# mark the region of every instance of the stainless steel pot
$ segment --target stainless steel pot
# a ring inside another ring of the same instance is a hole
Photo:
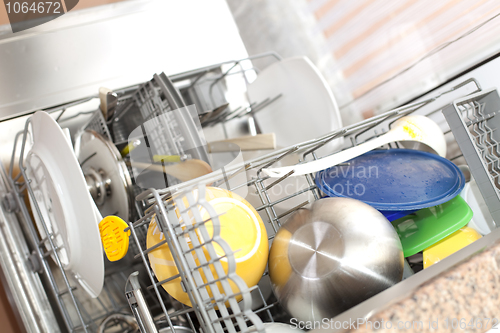
[[[269,271],[274,293],[283,307],[296,319],[306,321],[320,320],[333,317],[400,281],[403,273],[404,261],[401,243],[390,222],[377,210],[360,201],[344,198],[326,198],[315,202],[311,209],[303,209],[294,214],[280,229],[275,237],[271,248],[269,262]]]

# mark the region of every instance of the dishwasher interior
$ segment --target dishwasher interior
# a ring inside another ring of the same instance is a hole
[[[31,273],[19,281],[31,284],[37,295],[27,302],[30,311],[38,313],[38,329],[53,332],[235,332],[266,331],[265,323],[278,322],[287,323],[291,318],[273,295],[267,268],[258,284],[249,288],[236,273],[237,262],[230,247],[218,237],[219,215],[204,198],[209,186],[229,190],[246,199],[263,219],[270,244],[282,224],[296,211],[308,207],[325,195],[318,187],[313,173],[292,177],[293,171],[277,178],[268,177],[262,169],[291,165],[320,159],[380,137],[389,132],[395,121],[404,116],[417,114],[429,117],[439,125],[446,138],[448,159],[473,175],[491,215],[485,233],[495,230],[498,219],[500,179],[497,116],[500,100],[496,90],[483,91],[476,80],[468,79],[430,98],[410,103],[355,124],[339,128],[328,134],[269,152],[232,149],[222,153],[207,153],[207,142],[262,132],[256,114],[286,96],[272,95],[262,100],[250,100],[245,88],[259,73],[251,58],[220,64],[169,77],[164,74],[157,75],[143,84],[114,91],[44,110],[63,128],[69,128],[69,136],[84,173],[88,190],[102,215],[117,215],[127,222],[125,232],[129,232],[129,250],[124,258],[115,262],[104,259],[104,283],[99,296],[93,299],[71,271],[65,268],[64,247],[59,240],[60,234],[47,220],[53,218],[42,211],[52,211],[52,206],[39,200],[29,203],[28,196],[39,198],[36,193],[43,181],[26,172],[26,165],[33,134],[31,115],[7,121],[2,124],[16,123],[20,128],[13,142],[10,163],[2,165],[3,219],[2,233],[6,239],[16,239],[20,259]],[[160,161],[163,168],[194,158],[209,163],[215,172],[187,181],[140,166],[140,161]],[[153,273],[149,253],[166,243],[170,249],[178,274],[162,280]],[[105,151],[112,156],[113,164],[99,163],[87,164],[95,154],[85,155],[86,143],[96,138],[112,144]],[[167,293],[161,285],[175,279],[179,281],[192,306],[185,305]],[[153,246],[147,244],[150,223],[155,223],[165,237]],[[421,259],[409,257],[407,261],[405,278],[420,270]],[[420,149],[400,142],[392,142],[379,149],[407,148]],[[228,101],[228,91],[234,85],[238,87],[236,102]],[[257,56],[282,61],[275,53]],[[106,167],[118,169],[118,176],[108,171]],[[121,202],[113,200],[119,191]]]

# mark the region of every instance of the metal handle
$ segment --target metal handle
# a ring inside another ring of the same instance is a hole
[[[155,325],[150,313],[149,313],[147,304],[142,293],[138,278],[139,273],[137,271],[129,275],[128,279],[126,284],[125,289],[126,296],[132,311],[137,321],[139,328],[142,333],[158,333]],[[130,283],[131,291],[128,287]]]

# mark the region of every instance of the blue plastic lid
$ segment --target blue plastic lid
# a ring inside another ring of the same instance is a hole
[[[391,222],[403,217],[416,212],[419,210],[412,210],[394,211],[390,211],[380,210],[380,214],[381,213]]]
[[[392,149],[388,150],[375,150],[348,161],[349,165],[335,166],[317,173],[315,181],[320,190],[330,197],[348,197],[362,201],[381,211],[398,211],[417,210],[438,205],[450,200],[460,193],[465,184],[465,177],[457,166],[448,160],[437,155],[421,151],[405,149]]]

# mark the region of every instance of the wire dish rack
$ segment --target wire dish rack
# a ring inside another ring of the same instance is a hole
[[[468,164],[484,199],[492,216],[494,221],[500,221],[500,134],[498,130],[500,127],[500,117],[498,116],[500,109],[500,98],[497,90],[488,90],[458,100],[443,110],[443,112],[452,130]]]
[[[72,332],[156,332],[168,327],[179,330],[188,328],[195,332],[264,332],[263,322],[285,321],[289,319],[269,290],[267,271],[258,285],[248,288],[235,273],[233,250],[217,235],[219,217],[203,195],[206,185],[224,188],[234,192],[247,199],[263,217],[270,240],[291,213],[321,198],[322,194],[315,185],[313,174],[291,178],[290,174],[278,179],[271,179],[263,174],[262,169],[284,163],[288,165],[325,157],[319,155],[318,149],[343,136],[346,149],[384,134],[398,118],[413,113],[425,114],[442,124],[441,107],[433,108],[433,103],[442,96],[466,87],[475,92],[481,92],[479,85],[473,78],[431,99],[408,104],[356,124],[339,129],[329,134],[246,162],[230,165],[205,176],[160,190],[150,189],[136,196],[137,206],[141,207],[138,220],[129,223],[132,245],[137,251],[116,263],[107,263],[104,290],[97,299],[90,299],[74,280],[63,270],[51,232],[40,215],[47,237],[42,240],[24,201],[26,193],[33,194],[20,157],[20,174],[14,175],[14,164],[18,157],[23,155],[27,137],[27,128],[16,136],[9,173],[9,181],[13,189],[10,210],[18,212],[27,239],[34,253],[30,258],[35,272],[39,274],[53,303],[56,317],[61,317],[61,330]],[[148,253],[166,243],[173,255],[178,274],[169,279],[180,279],[193,307],[188,307],[175,300],[160,287],[168,281],[157,281],[149,262]],[[150,105],[158,97],[163,101],[168,98],[162,93],[161,76],[140,87],[122,91],[122,108],[114,113],[119,120],[127,105],[131,107]],[[153,217],[166,239],[152,248],[146,248],[144,231]],[[209,236],[206,225],[210,220],[214,230],[213,238]],[[126,102],[139,97],[139,91],[144,98],[141,104]],[[200,211],[201,207],[209,213],[210,218],[203,220]],[[229,263],[227,272],[220,266],[222,257]],[[215,253],[214,245],[224,249],[224,256]],[[457,160],[463,155],[459,152],[450,160]],[[392,143],[389,148],[400,148],[398,143]],[[185,235],[189,235],[192,245],[187,244]],[[445,122],[445,134],[451,135]],[[230,287],[230,281],[237,286],[236,290]],[[114,128],[110,133],[112,137],[117,135]]]
[[[186,107],[183,100],[178,91],[168,77],[164,73],[154,75],[153,79],[137,87],[130,88],[117,92],[117,106],[109,119],[105,119],[99,110],[93,115],[83,130],[93,130],[110,139],[118,147],[122,150],[126,147],[128,154],[140,144],[149,146],[151,154],[149,162],[153,163],[153,156],[178,156],[179,160],[198,159],[207,162],[209,161],[204,138],[202,134],[198,119],[198,115],[194,107]],[[173,177],[169,177],[169,184],[174,184],[180,182]]]
[[[96,300],[90,299],[63,267],[57,245],[54,240],[57,236],[44,219],[35,201],[36,212],[42,224],[46,237],[42,238],[36,228],[24,201],[25,190],[33,198],[34,194],[25,170],[23,158],[29,133],[28,128],[31,121],[27,120],[24,131],[16,136],[9,176],[11,184],[15,190],[13,211],[18,208],[24,221],[27,233],[34,250],[31,260],[35,271],[43,276],[57,307],[55,311],[63,319],[66,329],[70,332],[122,332],[127,331],[156,332],[161,325],[175,329],[190,327],[194,333],[201,326],[204,332],[263,332],[262,320],[251,310],[252,301],[249,288],[235,272],[236,262],[230,247],[220,236],[218,217],[214,209],[205,199],[205,186],[198,186],[196,199],[191,192],[174,197],[175,206],[182,217],[182,223],[175,217],[166,218],[172,212],[173,202],[151,206],[145,215],[136,222],[130,224],[133,240],[141,253],[135,256],[142,259],[142,264],[129,257],[117,264],[107,263],[103,292]],[[146,254],[153,249],[144,249],[143,226],[149,224],[153,215],[166,238],[155,247],[168,244],[180,274],[170,279],[181,278],[194,307],[187,307],[176,301],[158,287],[167,281],[155,282]],[[12,169],[19,142],[21,144],[19,161],[20,173],[14,176]],[[150,194],[162,202],[156,190],[149,190],[138,196],[138,200]],[[200,208],[208,212],[212,218],[201,221]],[[217,254],[214,248],[215,244],[224,251],[223,255]],[[148,284],[138,276],[149,277],[152,284]],[[212,225],[210,235],[205,225],[209,220]],[[223,258],[228,266],[226,272],[220,263]],[[190,238],[192,245],[188,245],[185,235]],[[128,314],[130,308],[136,319]],[[236,292],[230,283],[236,285]]]
[[[343,150],[379,136],[388,131],[392,123],[400,117],[414,113],[423,114],[434,119],[438,122],[442,120],[441,108],[432,109],[432,103],[442,96],[467,86],[473,93],[481,90],[478,83],[474,79],[470,79],[439,95],[434,98],[409,104],[356,124],[342,128],[320,138],[308,141],[241,164],[218,170],[208,175],[162,190],[147,191],[138,196],[136,200],[145,200],[156,213],[164,210],[163,216],[165,225],[171,234],[179,222],[175,215],[172,200],[181,205],[175,198],[180,195],[185,195],[195,187],[200,191],[206,185],[220,187],[240,194],[253,204],[257,211],[264,213],[269,227],[269,240],[273,239],[275,233],[290,214],[314,201],[321,198],[322,194],[314,183],[314,178],[312,174],[293,178],[293,190],[273,194],[272,189],[280,187],[287,189],[291,173],[276,180],[268,177],[263,174],[262,170],[277,164],[291,157],[297,164],[310,159],[317,159],[323,157],[317,154],[318,150],[329,142],[342,137],[347,144]],[[260,295],[263,301],[262,305],[252,312],[259,314],[267,314],[261,318],[265,321],[276,321],[276,314],[283,314],[280,306],[272,297],[268,298],[264,297],[263,285],[259,285],[253,287],[252,293]],[[218,331],[213,322],[204,322],[201,326],[204,331]],[[151,269],[149,273],[152,283],[149,287],[156,289],[167,281],[155,281]],[[174,242],[169,243],[170,248],[175,250],[177,254],[181,254],[187,249]],[[181,262],[177,267],[187,273],[200,268],[195,265],[183,266]],[[155,248],[142,249],[141,255],[145,266],[149,269],[146,255]],[[193,283],[193,277],[184,276],[181,271],[180,276],[185,285]],[[146,223],[143,219],[129,225],[132,231]],[[199,307],[207,303],[197,303],[191,311],[196,312]],[[450,160],[459,160],[463,155],[459,152]],[[194,287],[200,288],[206,285],[199,280]],[[393,143],[387,148],[401,148],[398,143]],[[446,130],[445,135],[452,135],[450,130]],[[207,222],[198,220],[197,224]],[[218,215],[211,215],[212,220]],[[164,317],[168,317],[168,313],[164,313]],[[154,214],[151,210],[148,215]]]
[[[117,144],[124,142],[133,142],[135,133],[143,126],[142,130],[146,132],[149,143],[158,155],[179,155],[181,159],[194,158],[208,162],[208,155],[205,147],[206,143],[200,134],[201,128],[197,127],[193,118],[199,117],[194,108],[194,112],[186,112],[184,101],[168,77],[164,73],[154,76],[152,80],[142,85],[133,93],[132,97],[120,102],[113,116],[109,121],[113,130],[113,141]],[[140,112],[130,112],[136,107]]]
[[[213,127],[220,124],[225,135],[228,139],[228,126],[230,122],[248,120],[249,132],[258,134],[260,130],[254,115],[280,98],[282,95],[269,96],[262,100],[250,100],[247,91],[248,85],[261,71],[254,63],[261,61],[267,64],[282,60],[281,56],[274,52],[267,52],[238,60],[225,62],[171,76],[172,81],[179,87],[180,93],[186,102],[186,104],[195,105],[200,115],[200,119],[202,127]],[[235,91],[229,92],[228,85],[236,86]]]
[[[140,219],[145,221],[142,226],[133,227],[133,241],[128,255],[118,263],[106,262],[106,273],[103,291],[97,299],[91,299],[70,274],[64,270],[52,230],[38,210],[30,212],[26,205],[27,196],[33,197],[33,190],[23,162],[29,136],[29,118],[24,129],[16,135],[8,174],[4,171],[13,191],[4,201],[8,210],[19,214],[25,236],[33,252],[29,258],[34,271],[41,279],[54,306],[53,310],[63,332],[117,332],[143,330],[154,327],[139,319],[139,313],[145,313],[144,306],[156,328],[167,327],[191,327],[194,332],[202,325],[207,328],[206,332],[221,331],[220,329],[211,330],[207,327],[223,327],[225,331],[235,332],[235,324],[239,331],[249,331],[247,323],[254,326],[251,330],[262,330],[262,322],[250,309],[249,291],[234,271],[234,258],[222,239],[216,245],[226,250],[227,255],[223,256],[229,263],[229,274],[225,278],[216,259],[208,259],[218,275],[216,283],[222,285],[222,290],[227,291],[228,279],[238,287],[238,296],[243,299],[238,304],[233,295],[228,297],[212,291],[212,304],[203,309],[188,308],[175,300],[160,288],[153,288],[147,284],[148,274],[151,278],[150,267],[140,260],[146,241],[147,222],[151,215],[143,216],[144,207],[139,207],[140,199],[135,207]],[[140,114],[142,129],[145,122],[160,120],[150,128],[156,130],[149,137],[157,153],[172,154],[172,150],[163,150],[167,145],[183,158],[204,157],[196,152],[204,152],[205,144],[199,137],[192,118],[175,88],[166,75],[162,74],[140,86],[118,91],[120,102],[111,119],[105,120],[100,110],[94,111],[82,130],[93,130],[110,139],[123,139],[124,134],[120,131],[120,118],[135,107],[138,112],[130,112],[131,116]],[[91,100],[86,99],[49,110],[58,113],[58,121],[68,109]],[[196,289],[189,289],[190,295],[194,295],[193,304],[197,304],[207,296]],[[46,238],[41,238],[31,214],[38,214]],[[186,140],[193,149],[193,155],[186,154],[184,149]],[[130,309],[143,309],[137,313],[137,320],[130,317]],[[219,310],[226,301],[230,306],[227,311]],[[17,159],[20,171],[17,175],[14,171]],[[203,230],[203,226],[197,226],[189,232]],[[217,229],[217,220],[213,219],[213,230]],[[189,274],[198,280],[199,274]],[[204,243],[204,248],[214,248]],[[127,143],[114,141],[116,145]],[[80,112],[77,117],[89,112]],[[174,139],[166,143],[165,138]],[[158,216],[159,225],[163,220]],[[221,318],[219,326],[217,316]],[[203,276],[210,275],[204,271]]]
[[[188,295],[193,307],[184,306],[177,311],[169,314],[166,308],[162,305],[163,315],[158,318],[166,321],[173,328],[172,321],[181,315],[186,315],[192,329],[196,331],[190,314],[194,313],[203,332],[263,332],[262,320],[251,310],[252,304],[250,290],[242,279],[236,273],[236,263],[233,251],[220,235],[219,217],[214,208],[205,198],[205,186],[199,185],[193,190],[175,196],[165,203],[156,190],[149,190],[140,195],[137,200],[152,195],[159,204],[153,205],[148,213],[141,219],[134,223],[129,223],[134,241],[139,242],[135,229],[155,218],[156,224],[165,237],[163,241],[147,249],[140,248],[143,262],[148,271],[149,278],[160,303],[163,303],[159,288],[163,284],[180,278],[182,287]],[[163,281],[155,281],[154,274],[146,257],[147,253],[167,243],[179,273]],[[156,331],[154,322],[141,301],[137,301],[139,289],[132,286],[133,297],[127,296],[136,316],[139,326],[143,328],[143,332],[152,333]],[[214,228],[211,236],[205,226],[209,221]],[[202,219],[201,210],[207,211],[210,219]],[[223,254],[216,253],[215,244],[223,250]],[[221,260],[226,260],[227,270],[222,267]],[[181,215],[181,220],[175,215],[175,210]],[[232,288],[230,282],[234,284],[236,288]],[[241,297],[241,301],[237,302],[237,297]]]

